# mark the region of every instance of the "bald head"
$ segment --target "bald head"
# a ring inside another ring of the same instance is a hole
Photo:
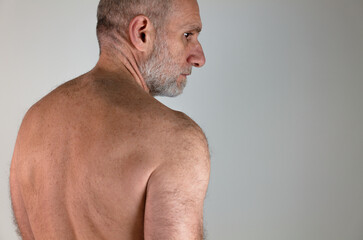
[[[103,43],[103,39],[107,38],[108,39],[113,38],[113,34],[117,34],[126,39],[128,38],[128,26],[130,22],[135,16],[144,15],[149,18],[157,32],[164,27],[166,21],[172,10],[172,4],[174,0],[101,0],[98,7],[97,17],[98,21],[97,26],[97,34],[100,45]]]

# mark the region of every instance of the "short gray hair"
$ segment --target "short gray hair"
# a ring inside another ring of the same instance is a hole
[[[97,16],[97,36],[101,47],[101,39],[108,36],[112,38],[112,34],[116,31],[122,38],[128,39],[128,34],[127,34],[129,22],[135,17],[139,15],[144,15],[149,18],[152,23],[157,31],[165,25],[165,21],[167,21],[167,18],[172,10],[172,2],[175,0],[100,0],[98,7]]]

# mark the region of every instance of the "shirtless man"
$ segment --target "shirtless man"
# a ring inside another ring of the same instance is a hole
[[[142,0],[136,1],[118,0],[101,0],[98,10],[98,21],[97,32],[101,50],[99,62],[91,71],[60,86],[31,107],[25,116],[19,131],[11,166],[10,180],[13,209],[22,239],[50,240],[135,239],[159,240],[170,239],[190,240],[203,239],[203,204],[209,180],[210,164],[208,145],[202,130],[185,114],[171,110],[156,100],[154,95],[175,96],[181,93],[192,67],[202,67],[205,62],[203,50],[197,38],[202,26],[196,0]]]

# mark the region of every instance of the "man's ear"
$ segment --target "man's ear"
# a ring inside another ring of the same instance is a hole
[[[137,49],[142,52],[146,52],[147,53],[152,50],[153,46],[153,42],[155,37],[155,31],[154,27],[148,17],[147,17],[143,15],[138,15],[132,19],[129,25],[129,32],[130,40],[133,46]]]

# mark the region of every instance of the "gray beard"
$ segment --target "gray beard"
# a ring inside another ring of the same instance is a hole
[[[149,59],[140,65],[140,71],[150,91],[150,94],[154,96],[160,96],[175,97],[181,94],[186,85],[186,80],[178,84],[177,81],[178,77],[183,73],[181,68],[179,67],[177,63],[173,61],[173,58],[169,51],[165,41],[160,40],[155,43],[154,49]]]

